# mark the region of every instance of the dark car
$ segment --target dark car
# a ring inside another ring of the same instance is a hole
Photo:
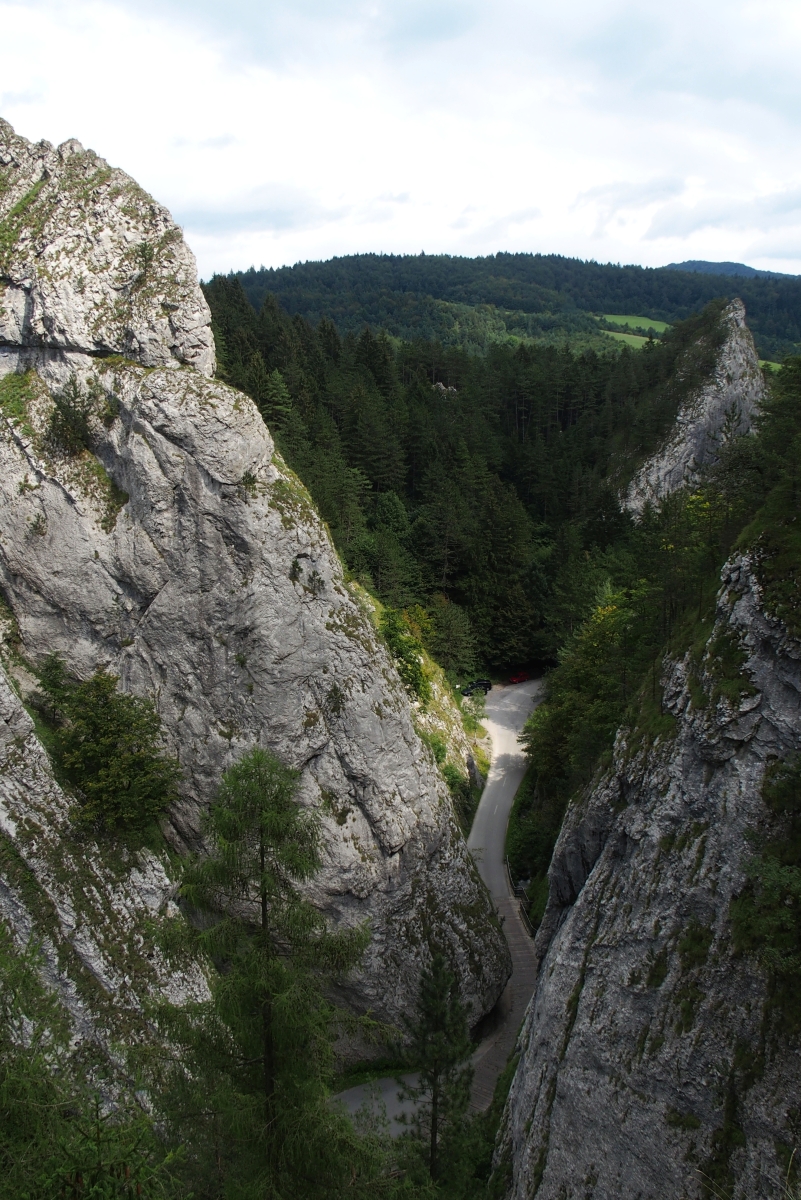
[[[523,670],[512,675],[509,679],[509,683],[514,684],[518,684],[529,680],[531,675]]]
[[[490,680],[482,679],[469,682],[461,688],[461,694],[465,696],[469,696],[479,691],[483,692],[485,695],[491,690],[492,684]]]

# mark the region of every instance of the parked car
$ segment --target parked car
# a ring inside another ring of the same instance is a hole
[[[530,674],[524,671],[520,671],[510,676],[509,681],[512,684],[518,684],[527,681],[531,678]]]
[[[490,680],[484,679],[478,679],[465,684],[461,689],[461,694],[468,697],[478,691],[482,691],[485,695],[491,690],[492,684]]]

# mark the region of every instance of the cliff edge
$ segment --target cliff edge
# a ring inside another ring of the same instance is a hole
[[[539,981],[520,1036],[520,1060],[508,1100],[497,1159],[508,1170],[508,1196],[521,1200],[586,1196],[599,1200],[725,1195],[740,1199],[780,1193],[790,1154],[799,1141],[798,1098],[801,1094],[801,1056],[770,978],[751,956],[736,952],[731,903],[745,889],[757,839],[770,825],[761,787],[769,762],[792,759],[801,748],[801,649],[778,618],[768,615],[751,556],[734,557],[724,569],[714,630],[700,653],[667,664],[660,736],[638,729],[619,732],[612,767],[567,813],[550,868],[548,906],[534,947],[540,960]]]
[[[748,432],[765,393],[765,385],[752,336],[745,323],[745,308],[740,300],[733,300],[724,310],[721,319],[723,339],[718,352],[713,376],[709,382],[691,393],[681,406],[670,432],[663,444],[638,470],[622,498],[621,505],[637,518],[648,504],[656,504],[681,487],[698,484],[701,469],[715,462],[723,443]]]
[[[125,175],[76,143],[31,145],[0,122],[0,579],[17,640],[4,659],[23,694],[43,657],[56,650],[80,678],[103,666],[120,676],[122,689],[154,699],[169,746],[183,765],[181,800],[167,816],[166,837],[180,852],[201,845],[201,815],[227,766],[259,743],[301,771],[300,802],[320,809],[327,841],[323,869],[309,887],[310,898],[336,925],[370,922],[371,940],[363,965],[348,984],[348,1000],[395,1024],[413,1005],[430,935],[450,952],[474,1021],[491,1008],[509,976],[509,950],[456,823],[447,789],[414,729],[408,697],[368,615],[344,581],[339,559],[304,487],[282,461],[251,399],[212,379],[215,348],[191,253],[168,213]],[[87,434],[83,448],[67,452],[51,437],[54,399],[68,394],[82,407]]]

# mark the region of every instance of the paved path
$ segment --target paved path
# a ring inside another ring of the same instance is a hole
[[[515,795],[525,772],[526,762],[517,738],[528,715],[541,699],[542,680],[535,680],[517,685],[495,686],[487,696],[485,725],[492,741],[492,764],[467,843],[476,858],[480,873],[496,905],[512,955],[513,973],[493,1012],[484,1019],[487,1033],[473,1056],[474,1074],[471,1107],[483,1111],[491,1101],[496,1081],[511,1053],[527,1005],[534,988],[535,974],[532,942],[521,921],[518,906],[510,894],[505,865],[505,840],[508,821]],[[398,1101],[398,1084],[394,1078],[382,1078],[371,1084],[359,1085],[338,1095],[350,1113],[354,1113],[367,1100],[378,1097],[385,1104],[391,1132],[400,1133],[403,1127],[398,1121],[400,1114],[411,1107]]]
[[[487,698],[485,724],[491,737],[493,750],[491,767],[468,840],[468,847],[476,857],[480,872],[499,912],[512,956],[513,973],[493,1013],[485,1021],[491,1027],[472,1058],[475,1071],[471,1101],[473,1108],[483,1110],[489,1106],[497,1079],[511,1054],[526,1007],[534,989],[536,975],[532,941],[519,917],[519,906],[510,893],[505,863],[506,830],[515,795],[525,773],[526,760],[517,738],[528,715],[541,699],[543,683],[541,679],[518,685],[493,688]]]

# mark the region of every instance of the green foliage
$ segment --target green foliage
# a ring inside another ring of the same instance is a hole
[[[651,988],[657,988],[661,987],[667,977],[669,957],[667,949],[663,948],[650,962],[646,978],[646,985]]]
[[[493,341],[509,341],[510,335],[545,338],[554,330],[564,338],[598,326],[588,314],[631,313],[643,316],[607,318],[619,322],[633,320],[659,325],[685,319],[719,297],[743,298],[763,358],[780,360],[801,342],[800,286],[797,280],[735,277],[587,262],[555,255],[501,253],[479,258],[463,258],[446,255],[393,255],[361,254],[279,268],[243,271],[236,277],[257,310],[268,293],[276,296],[288,311],[314,323],[322,316],[331,317],[342,333],[361,330],[366,323],[410,340],[421,336],[451,344],[472,344],[477,351],[487,352]]]
[[[793,1025],[801,1022],[801,1014],[797,1000],[801,971],[801,757],[785,762],[776,762],[766,773],[763,785],[763,798],[773,817],[774,836],[764,841],[759,853],[753,856],[746,867],[748,882],[742,894],[732,902],[731,913],[735,945],[740,952],[755,954],[770,974],[777,1002]]]
[[[524,881],[529,899],[528,917],[536,930],[544,914],[548,892],[547,872],[564,813],[564,799],[560,793],[540,785],[534,771],[529,769],[516,795],[508,827],[506,849],[513,878]]]
[[[74,457],[90,447],[91,437],[90,421],[93,408],[93,397],[82,388],[73,374],[62,391],[53,395],[54,406],[50,419],[47,439],[51,445],[68,457]]]
[[[416,1163],[423,1163],[432,1181],[451,1176],[459,1169],[460,1134],[469,1104],[472,1069],[468,1061],[472,1049],[465,1010],[460,1000],[457,980],[442,952],[434,951],[430,965],[422,972],[416,1018],[405,1022],[409,1039],[406,1067],[417,1074],[417,1083],[400,1080],[402,1096],[416,1102],[415,1110],[408,1122],[412,1128],[404,1141],[411,1152],[410,1165],[414,1176]]]
[[[160,721],[151,701],[117,692],[118,677],[101,670],[84,683],[69,679],[62,659],[53,654],[44,662],[39,680],[55,724],[48,740],[59,772],[76,793],[78,822],[109,832],[125,830],[143,833],[173,800],[180,769],[176,761],[163,754],[160,745]]]
[[[205,916],[197,940],[223,969],[215,981],[213,1011],[201,1013],[198,1023],[177,1031],[191,1065],[190,1076],[180,1073],[168,1111],[182,1111],[193,1132],[177,1124],[193,1142],[198,1166],[192,1185],[201,1188],[207,1171],[217,1178],[215,1196],[314,1199],[337,1195],[352,1185],[357,1196],[377,1166],[369,1142],[358,1137],[346,1116],[328,1103],[328,1086],[333,1076],[332,1035],[342,1017],[324,993],[324,985],[356,964],[366,945],[365,929],[330,932],[323,916],[302,895],[297,885],[312,878],[321,864],[318,816],[298,803],[296,796],[298,774],[267,751],[255,748],[226,772],[205,824],[211,852],[188,866],[181,891],[186,903]]]
[[[0,379],[0,410],[5,417],[16,422],[27,423],[28,407],[31,397],[31,372],[20,374],[16,373],[7,375]]]
[[[801,476],[799,472],[799,455],[801,451],[801,358],[790,358],[775,378],[759,422],[759,436],[749,448],[745,464],[748,500],[762,504],[752,523],[741,533],[741,544],[755,544],[766,603],[786,624],[795,637],[801,636],[801,539],[797,519],[801,502]]]
[[[631,464],[652,448],[673,419],[679,405],[709,369],[720,340],[720,304],[676,326],[643,353],[577,353],[547,345],[494,345],[482,359],[461,348],[418,340],[399,345],[365,327],[340,339],[330,320],[313,327],[299,316],[290,317],[269,293],[256,313],[237,279],[216,277],[205,289],[213,314],[220,374],[255,398],[275,434],[280,451],[309,489],[350,572],[393,610],[427,614],[418,639],[454,678],[477,670],[553,659],[567,632],[574,632],[606,578],[615,586],[634,586],[631,577],[618,581],[609,551],[631,527],[617,505],[621,461]]]
[[[712,930],[693,918],[678,943],[678,950],[683,970],[694,970],[704,965],[714,936]]]
[[[402,613],[388,607],[383,610],[380,620],[380,630],[395,661],[400,677],[410,694],[417,698],[424,706],[431,699],[431,686],[424,672],[422,660],[422,647],[412,635]]]
[[[38,947],[32,942],[18,950],[4,924],[0,923],[0,1196],[12,1200],[52,1200],[53,1196],[73,1200],[125,1200],[136,1196],[179,1197],[174,1171],[181,1157],[160,1144],[151,1118],[137,1105],[134,1098],[118,1091],[114,1105],[103,1105],[85,1081],[86,1064],[73,1062],[70,1043],[72,1031],[56,998],[41,982],[42,960]]]
[[[442,594],[437,594],[433,599],[429,612],[429,631],[424,643],[425,647],[438,664],[450,675],[466,679],[476,670],[477,648],[469,616],[466,610]]]

